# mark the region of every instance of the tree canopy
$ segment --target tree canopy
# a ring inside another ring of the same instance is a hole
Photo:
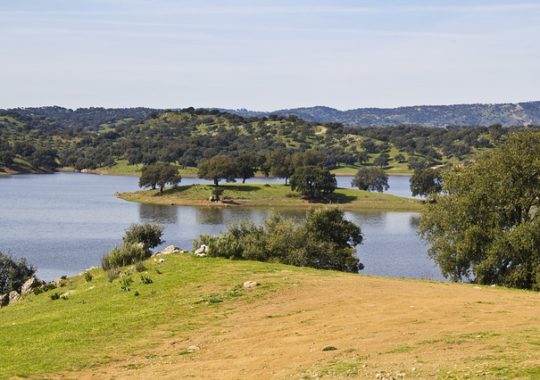
[[[334,174],[331,174],[329,170],[318,166],[304,166],[296,169],[292,177],[290,182],[292,190],[300,192],[301,194],[310,199],[321,199],[333,193],[337,186],[337,182]]]
[[[388,181],[388,177],[383,169],[374,167],[361,167],[353,179],[351,183],[352,186],[357,187],[361,190],[383,192],[389,188]]]
[[[438,193],[442,190],[442,186],[441,169],[435,169],[427,168],[425,169],[416,169],[410,179],[410,187],[412,195],[415,196],[419,195],[422,196],[427,196],[431,194]]]
[[[198,176],[205,179],[212,180],[217,187],[222,179],[228,182],[234,182],[237,174],[237,169],[234,160],[230,156],[224,155],[218,155],[209,159],[203,160],[198,164]]]
[[[443,274],[456,281],[470,280],[483,284],[498,284],[517,288],[540,289],[540,133],[528,131],[511,134],[506,142],[497,148],[485,154],[470,166],[454,168],[443,175],[443,192],[434,197],[434,203],[427,206],[420,223],[420,233],[431,245],[429,253],[439,265]]]
[[[178,168],[168,163],[158,163],[152,164],[143,167],[139,181],[139,187],[150,187],[154,190],[158,186],[162,193],[165,186],[169,184],[174,186],[181,182],[181,177]]]

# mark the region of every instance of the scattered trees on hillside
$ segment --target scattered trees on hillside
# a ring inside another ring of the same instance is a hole
[[[290,185],[291,183],[291,189],[299,192],[306,197],[313,200],[322,199],[333,193],[337,186],[335,175],[331,174],[329,170],[318,166],[304,166],[297,168],[291,178]]]
[[[467,279],[482,284],[494,284],[527,289],[540,289],[540,133],[525,131],[511,134],[505,143],[484,155],[470,166],[455,168],[443,174],[443,193],[434,196],[434,202],[428,205],[421,218],[420,232],[431,245],[429,253],[439,265],[443,274],[456,281]]]
[[[345,219],[342,211],[338,209],[317,209],[309,212],[306,220],[300,224],[295,224],[293,220],[274,215],[267,219],[261,227],[249,222],[243,222],[229,227],[228,231],[218,236],[203,235],[194,243],[195,248],[205,243],[209,248],[209,256],[276,262],[275,261],[291,265],[312,267],[320,269],[330,269],[348,272],[356,272],[363,267],[356,256],[354,247],[362,242],[363,237],[360,228],[353,223]]]
[[[356,174],[351,183],[352,186],[360,189],[361,190],[382,192],[388,190],[389,187],[388,182],[388,177],[383,169],[374,167],[361,167]]]
[[[181,177],[178,168],[168,163],[156,163],[143,167],[139,181],[139,187],[150,187],[153,189],[159,188],[162,193],[164,188],[167,184],[174,186],[181,182]]]

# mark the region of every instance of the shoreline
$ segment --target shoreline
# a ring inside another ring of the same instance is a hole
[[[213,185],[187,185],[166,189],[162,194],[157,190],[146,190],[131,192],[116,192],[115,196],[126,201],[147,204],[175,206],[187,206],[217,208],[226,208],[230,207],[243,208],[299,208],[306,209],[322,207],[337,207],[347,210],[411,211],[420,211],[423,207],[422,201],[383,193],[376,193],[352,189],[337,188],[330,202],[311,202],[300,197],[298,193],[293,193],[287,185],[279,184],[248,183],[250,184],[231,184],[219,185],[225,190],[222,201],[214,202],[208,201]]]

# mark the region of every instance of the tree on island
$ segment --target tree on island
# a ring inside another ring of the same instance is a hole
[[[409,181],[410,181],[410,188],[413,196],[427,196],[431,194],[439,193],[442,189],[441,171],[438,169],[425,168],[427,169],[419,169],[415,170]]]
[[[245,183],[246,179],[254,177],[258,164],[258,158],[255,154],[249,153],[241,153],[235,160],[235,164],[237,175],[237,177],[242,179],[242,183]]]
[[[167,184],[174,186],[181,182],[181,177],[178,168],[168,163],[158,163],[152,164],[143,167],[139,181],[139,187],[150,187],[155,190],[158,186],[161,193]]]
[[[198,166],[198,174],[199,178],[207,179],[213,181],[215,186],[219,186],[219,181],[224,180],[227,182],[235,182],[237,171],[234,159],[226,155],[218,155],[208,159],[202,160]]]
[[[322,199],[334,192],[337,186],[337,182],[334,174],[331,174],[329,170],[318,166],[304,166],[296,169],[294,173],[291,177],[291,189],[299,192],[306,197],[310,199]]]
[[[494,284],[512,287],[540,290],[540,133],[529,131],[511,133],[503,144],[482,156],[471,166],[455,168],[443,174],[442,193],[433,197],[434,202],[426,206],[420,222],[420,233],[432,245],[428,252],[438,264],[443,274],[455,281],[469,280],[482,284]]]
[[[294,169],[291,156],[284,150],[278,150],[270,153],[267,160],[269,164],[270,168],[270,174],[275,177],[282,178],[285,180],[285,184],[287,184],[289,179],[293,173]]]
[[[388,181],[388,177],[383,169],[374,167],[361,167],[353,179],[351,183],[352,187],[357,187],[361,190],[370,191],[376,191],[381,192],[385,191],[389,188]]]

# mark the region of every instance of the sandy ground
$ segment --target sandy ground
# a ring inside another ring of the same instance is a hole
[[[370,379],[431,378],[506,378],[500,375],[510,368],[522,368],[540,365],[540,295],[536,293],[475,286],[365,277],[300,275],[296,284],[251,303],[245,303],[228,312],[225,305],[220,306],[223,317],[187,337],[157,330],[155,336],[149,338],[149,348],[129,357],[119,357],[117,361],[90,370],[49,375],[55,378],[108,379],[295,379],[356,377]],[[335,350],[322,350],[331,345]]]

